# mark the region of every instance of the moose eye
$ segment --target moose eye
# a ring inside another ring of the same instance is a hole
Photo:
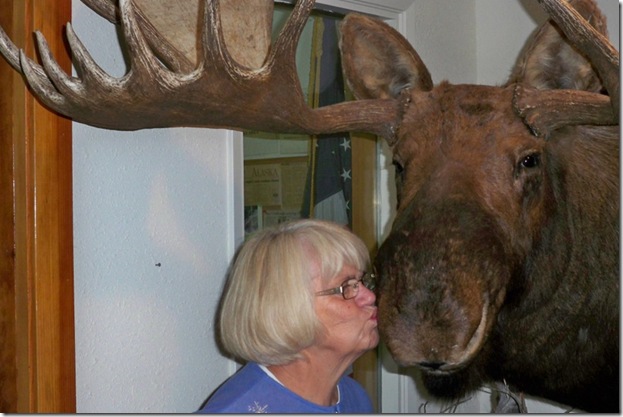
[[[539,166],[540,162],[540,155],[536,153],[532,153],[534,154],[529,154],[523,157],[520,162],[520,167],[523,168],[534,168]]]
[[[394,159],[392,162],[393,166],[394,164],[395,172],[395,179],[399,194],[403,182],[404,180],[404,167],[401,163]]]
[[[395,159],[391,162],[393,163],[395,170],[395,181],[397,196],[397,204],[400,205],[403,185],[404,179],[404,166]]]
[[[402,176],[404,169],[403,165],[401,163],[394,159],[392,162],[392,163],[394,166],[396,175],[398,176]]]

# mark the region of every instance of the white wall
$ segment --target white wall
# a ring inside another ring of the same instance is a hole
[[[197,410],[209,393],[235,369],[235,365],[220,355],[214,342],[213,319],[221,287],[241,229],[241,216],[234,217],[242,190],[235,182],[235,159],[241,151],[241,138],[232,138],[232,132],[185,128],[120,132],[93,128],[74,122],[73,141],[75,297],[77,411],[81,413],[190,412]],[[117,76],[126,73],[113,26],[78,1],[73,3],[73,24],[78,34],[103,68]]]
[[[476,28],[474,24],[474,18],[476,4],[475,0],[416,0],[408,10],[402,20],[403,29],[406,36],[411,42],[426,65],[430,72],[434,83],[437,84],[444,80],[450,80],[454,83],[475,83],[477,74],[477,55]]]

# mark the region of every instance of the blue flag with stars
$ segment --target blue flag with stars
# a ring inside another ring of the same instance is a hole
[[[340,134],[318,135],[312,142],[311,157],[302,212],[302,216],[328,220],[348,226],[352,225],[351,205],[352,187],[351,177],[352,173],[351,166],[352,157],[350,135],[346,132]],[[317,19],[314,28],[314,36],[318,42],[312,62],[312,76],[310,82],[316,89],[309,94],[317,94],[316,103],[320,107],[344,101],[345,97],[338,45],[337,26],[338,19],[328,16]]]

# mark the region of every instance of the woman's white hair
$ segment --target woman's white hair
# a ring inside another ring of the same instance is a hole
[[[245,361],[251,361],[266,365],[276,365],[288,363],[298,358],[301,350],[312,345],[321,327],[315,312],[312,279],[319,278],[325,282],[335,277],[346,264],[363,271],[369,265],[369,254],[365,244],[355,235],[344,227],[327,221],[305,219],[285,223],[258,232],[250,237],[243,245],[235,258],[223,296],[219,321],[219,329],[223,346],[232,356]],[[320,277],[311,275],[315,265],[320,269]]]

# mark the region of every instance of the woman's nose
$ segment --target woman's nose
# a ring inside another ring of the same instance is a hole
[[[362,285],[361,285],[359,289],[359,292],[357,296],[358,302],[362,305],[370,305],[374,304],[376,300],[376,296],[374,292],[371,290]]]

